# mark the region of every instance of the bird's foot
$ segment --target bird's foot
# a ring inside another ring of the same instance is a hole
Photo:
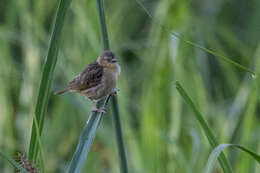
[[[111,93],[111,96],[116,96],[118,91],[121,91],[119,89],[115,88],[114,88]]]
[[[91,112],[104,113],[105,115],[106,112],[104,108],[98,108],[94,107],[91,111]]]

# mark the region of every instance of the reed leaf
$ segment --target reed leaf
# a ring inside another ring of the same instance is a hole
[[[165,31],[169,33],[174,37],[175,37],[184,42],[194,47],[202,50],[203,51],[208,53],[209,54],[213,55],[217,58],[237,67],[238,68],[247,72],[251,74],[254,79],[256,76],[255,72],[244,66],[232,60],[231,59],[231,58],[225,56],[218,53],[217,52],[204,47],[192,41],[186,39],[182,36],[173,32],[172,31],[172,30],[167,27],[168,26],[163,25],[155,18],[154,17],[140,0],[135,0],[136,2],[150,19],[154,21]]]
[[[199,122],[199,123],[203,130],[211,146],[212,147],[214,148],[219,145],[218,141],[204,119],[202,115],[197,108],[191,99],[178,81],[176,83],[176,88],[184,100],[191,108],[195,116],[195,117]],[[229,162],[228,161],[225,156],[224,153],[221,152],[220,156],[218,159],[221,166],[224,172],[225,173],[232,173],[232,169]]]
[[[244,147],[240,145],[234,144],[221,144],[217,146],[211,153],[208,160],[207,164],[205,168],[205,173],[209,173],[212,172],[213,169],[216,161],[223,150],[228,147],[233,147],[241,150],[247,153],[252,157],[260,164],[260,155],[257,154]]]
[[[41,137],[41,133],[43,128],[44,122],[44,118],[47,107],[50,94],[50,88],[57,59],[59,46],[60,42],[61,33],[65,17],[65,15],[68,9],[71,2],[71,0],[60,0],[55,19],[54,20],[54,26],[52,30],[51,38],[49,44],[47,54],[46,61],[44,65],[43,72],[41,78],[40,87],[38,95],[35,113],[36,119],[39,126],[39,134]],[[37,132],[35,123],[33,122],[31,134],[31,137],[29,149],[29,160],[35,162],[37,158],[38,150],[39,147],[37,141]]]
[[[79,173],[83,170],[82,169],[84,166],[87,156],[96,135],[96,132],[99,125],[102,119],[103,113],[92,112],[83,130],[81,135],[75,152],[74,153],[72,160],[69,166],[68,173]],[[105,108],[108,102],[110,96],[107,96],[104,101],[103,108]],[[98,102],[98,107],[103,102],[101,101]]]

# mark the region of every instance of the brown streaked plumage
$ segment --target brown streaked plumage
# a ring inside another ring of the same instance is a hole
[[[69,87],[66,89],[54,93],[59,95],[65,93],[69,91],[74,91],[82,94],[86,96],[92,101],[94,101],[94,107],[91,111],[104,112],[104,110],[98,109],[96,107],[96,101],[106,96],[107,95],[112,93],[116,86],[116,84],[118,77],[120,73],[120,67],[117,62],[115,55],[112,51],[105,51],[98,57],[97,61],[94,62],[90,64],[77,76],[69,83]]]

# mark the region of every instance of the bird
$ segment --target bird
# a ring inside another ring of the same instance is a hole
[[[112,51],[108,50],[105,50],[97,59],[95,62],[91,63],[78,75],[71,81],[66,89],[61,90],[54,93],[55,95],[59,95],[72,91],[79,93],[85,96],[93,102],[93,105],[92,112],[105,113],[105,112],[104,108],[100,108],[98,109],[96,105],[97,101],[103,98],[108,95],[116,93],[117,89],[116,90],[116,85],[118,78],[120,74],[120,66],[115,55]]]

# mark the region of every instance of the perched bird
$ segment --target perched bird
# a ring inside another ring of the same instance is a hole
[[[100,112],[105,113],[104,109],[98,109],[96,106],[96,102],[106,96],[114,92],[116,92],[116,83],[118,79],[118,77],[120,73],[120,67],[118,63],[117,64],[117,59],[114,53],[111,51],[106,50],[98,57],[96,61],[90,64],[77,76],[70,82],[68,88],[65,89],[57,92],[54,94],[59,95],[65,93],[69,91],[74,91],[84,95],[88,97],[94,104],[93,109],[92,107],[92,112]]]

